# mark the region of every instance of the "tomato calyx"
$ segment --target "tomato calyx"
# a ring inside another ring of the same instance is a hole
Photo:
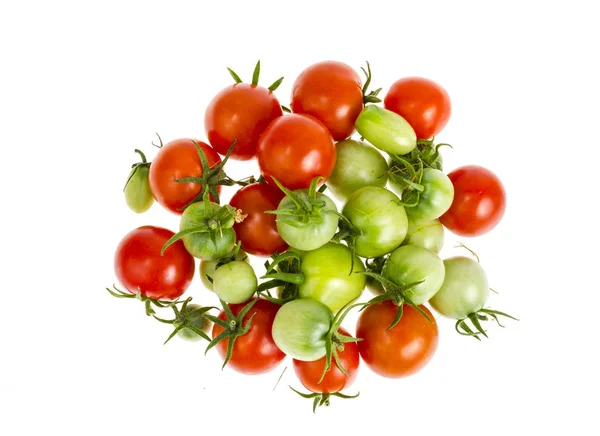
[[[312,224],[321,224],[323,220],[322,215],[326,206],[326,202],[317,196],[318,191],[317,186],[324,179],[319,176],[312,180],[308,191],[302,190],[291,191],[283,186],[276,178],[272,177],[273,182],[280,188],[285,195],[291,199],[296,206],[296,208],[281,209],[264,211],[264,213],[277,215],[277,219],[285,223],[295,227],[303,227]]]
[[[398,307],[395,317],[387,330],[390,330],[396,326],[400,320],[403,314],[403,308],[404,304],[408,304],[416,310],[430,322],[433,322],[431,318],[416,304],[407,296],[409,291],[416,286],[424,282],[423,280],[407,284],[400,285],[378,273],[371,271],[364,271],[359,273],[361,273],[373,278],[382,284],[384,290],[383,294],[377,296],[364,303],[360,303],[363,307],[359,310],[362,311],[367,307],[377,303],[390,300]]]
[[[361,66],[361,69],[365,75],[366,79],[362,89],[363,99],[363,104],[375,103],[379,103],[382,101],[378,96],[382,89],[383,88],[379,88],[375,90],[368,92],[368,89],[372,79],[372,74],[369,62],[366,60],[367,69]]]
[[[152,306],[160,308],[165,308],[172,307],[176,304],[180,304],[179,300],[170,301],[154,299],[146,296],[142,294],[140,288],[136,293],[128,292],[123,291],[119,289],[113,283],[113,290],[106,288],[107,291],[113,296],[117,298],[136,299],[144,303],[147,316],[153,316],[156,312]]]
[[[464,336],[471,336],[478,340],[482,340],[479,335],[482,335],[487,338],[486,330],[483,329],[481,322],[493,320],[501,327],[504,328],[504,325],[501,324],[498,317],[503,316],[518,321],[518,319],[506,313],[491,309],[482,308],[476,312],[470,314],[465,318],[458,320],[455,325],[455,330],[460,334]],[[476,332],[468,325],[467,321],[470,321]]]
[[[272,302],[281,305],[298,298],[299,294],[299,287],[305,280],[304,274],[300,270],[301,259],[299,254],[293,251],[289,251],[282,254],[273,254],[271,262],[265,261],[266,274],[260,278],[269,280],[262,283],[257,287],[257,294],[262,296]],[[277,287],[281,287],[280,298],[273,297],[268,290]],[[276,271],[275,267],[279,267],[279,271]]]
[[[449,143],[441,143],[435,144],[434,140],[435,138],[429,139],[431,140],[418,139],[416,148],[409,154],[411,161],[416,162],[419,158],[425,167],[441,170],[443,170],[443,164],[441,154],[439,153],[439,149],[445,146],[453,148]]]
[[[232,313],[230,306],[221,299],[220,302],[227,319],[223,320],[218,317],[208,314],[203,315],[210,321],[223,327],[224,331],[213,339],[208,345],[205,351],[205,355],[212,348],[224,339],[228,339],[228,345],[222,369],[226,366],[232,356],[234,344],[237,338],[244,335],[249,331],[254,314],[243,325],[243,319],[250,310],[259,299],[253,299],[244,306],[237,317]]]
[[[219,204],[220,200],[219,193],[217,189],[218,185],[229,186],[237,185],[246,186],[255,182],[254,176],[250,176],[244,179],[237,181],[227,176],[223,169],[229,158],[237,142],[238,139],[234,140],[223,159],[219,164],[211,168],[204,152],[196,141],[193,141],[199,156],[202,170],[200,176],[192,177],[186,177],[173,180],[178,183],[194,183],[201,186],[201,190],[197,196],[178,210],[183,210],[192,204],[201,201],[207,192],[211,195],[215,203]]]
[[[136,173],[139,169],[144,167],[149,168],[152,162],[148,162],[144,153],[140,150],[135,148],[134,152],[140,155],[141,159],[141,162],[139,162],[132,164],[130,173],[123,189],[123,191],[125,191],[128,185]]]
[[[253,73],[251,85],[258,86],[260,73],[260,60],[258,60],[255,66]],[[269,91],[274,92],[281,84],[284,79],[283,75],[267,88]],[[236,83],[243,83],[243,82],[239,75],[234,71],[231,68],[227,67],[227,69],[232,77]]]
[[[303,393],[289,386],[292,391],[304,398],[313,399],[313,413],[315,413],[317,407],[324,406],[328,407],[330,404],[330,397],[336,397],[344,399],[350,399],[357,398],[360,393],[353,395],[347,395],[340,392],[328,393],[319,393],[313,392],[307,393]]]
[[[160,318],[155,315],[152,316],[157,320],[163,323],[175,326],[172,332],[165,341],[164,344],[170,341],[177,333],[186,328],[191,330],[206,340],[210,342],[210,337],[201,329],[196,326],[193,321],[194,320],[201,316],[208,321],[206,317],[206,312],[217,308],[213,306],[208,306],[189,310],[188,305],[192,298],[192,296],[183,301],[181,309],[178,309],[175,304],[169,306],[174,310],[174,318],[170,320]]]
[[[188,216],[194,225],[173,235],[164,245],[161,251],[162,256],[167,248],[175,242],[187,235],[195,233],[208,233],[215,246],[218,238],[223,236],[223,230],[232,228],[235,223],[239,223],[243,221],[247,215],[230,205],[224,205],[215,210],[212,205],[217,204],[210,201],[208,191],[205,190],[204,199],[195,213]]]

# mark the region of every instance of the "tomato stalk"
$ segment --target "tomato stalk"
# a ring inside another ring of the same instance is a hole
[[[237,317],[233,313],[229,305],[222,300],[220,300],[224,313],[226,314],[227,320],[223,320],[212,315],[206,314],[205,317],[214,323],[223,327],[224,331],[213,339],[208,345],[205,351],[205,355],[212,348],[224,339],[228,339],[228,346],[222,369],[225,367],[231,358],[235,342],[237,338],[244,335],[249,331],[254,314],[249,318],[245,325],[242,320],[259,299],[253,299],[244,306]]]
[[[179,300],[168,301],[153,299],[142,294],[140,289],[136,293],[126,292],[120,290],[113,284],[113,290],[106,288],[107,291],[113,296],[117,298],[136,299],[144,303],[147,316],[151,316],[156,313],[152,306],[155,306],[159,308],[163,308],[172,307],[176,304],[180,304]]]
[[[368,92],[369,87],[371,82],[372,76],[370,65],[368,61],[366,61],[367,69],[361,66],[361,69],[365,75],[366,79],[362,89],[363,99],[363,104],[374,103],[379,103],[382,101],[378,96],[382,89],[383,88],[379,88],[375,90]]]
[[[302,393],[290,386],[291,391],[292,390],[299,395],[304,398],[313,399],[313,413],[316,413],[316,408],[324,405],[329,406],[331,397],[336,397],[346,399],[352,399],[358,397],[359,393],[355,395],[349,395],[343,394],[339,392],[329,393],[314,393],[316,392],[308,393]]]
[[[384,293],[373,298],[365,303],[361,303],[363,307],[359,310],[362,310],[369,306],[380,302],[389,300],[393,302],[398,308],[396,315],[393,321],[387,329],[390,330],[396,326],[400,320],[403,314],[403,305],[408,304],[425,317],[428,321],[432,322],[428,315],[416,304],[407,296],[407,293],[416,286],[424,282],[423,280],[407,284],[399,285],[380,274],[370,271],[365,271],[361,273],[373,278],[382,284],[384,288]]]

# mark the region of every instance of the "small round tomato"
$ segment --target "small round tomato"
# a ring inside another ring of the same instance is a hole
[[[406,207],[406,212],[409,217],[422,220],[430,220],[437,219],[449,209],[452,203],[454,194],[454,189],[451,181],[442,171],[431,168],[424,168],[421,183],[424,189],[420,194],[418,204],[413,207]],[[392,189],[400,195],[401,188],[395,182],[390,182]]]
[[[342,213],[350,222],[354,229],[358,231],[358,235],[354,238],[355,250],[358,256],[369,258],[379,257],[389,253],[400,246],[406,235],[408,224],[406,212],[399,199],[394,193],[382,187],[368,186],[355,191],[348,199],[343,208]]]
[[[331,328],[333,317],[331,310],[323,304],[315,300],[303,298],[290,301],[281,306],[276,314],[272,329],[273,340],[284,353],[295,359],[305,361],[315,361],[326,355],[326,336]]]
[[[478,262],[471,258],[460,256],[444,259],[445,273],[445,279],[440,289],[430,300],[431,306],[439,313],[444,316],[455,319],[462,319],[473,313],[475,313],[481,309],[489,298],[490,290],[486,273]]]
[[[384,264],[382,271],[382,275],[398,285],[405,285],[423,281],[404,292],[404,295],[415,304],[419,305],[428,301],[440,288],[444,280],[445,271],[443,261],[434,253],[422,247],[411,245],[406,245],[400,247],[393,252]]]
[[[402,116],[413,127],[418,139],[429,139],[439,133],[446,126],[451,114],[451,108],[450,99],[446,90],[434,81],[419,77],[408,77],[396,81],[390,88],[384,99],[384,107]]]
[[[338,351],[338,357],[341,365],[351,377],[346,376],[339,368],[333,360],[329,369],[321,381],[321,377],[326,364],[326,357],[310,362],[293,359],[293,364],[295,372],[300,381],[304,387],[313,392],[322,393],[334,393],[339,392],[349,387],[355,380],[358,374],[359,365],[360,359],[358,350],[358,346],[356,342],[345,342],[343,351]],[[340,328],[339,332],[345,336],[349,336],[349,334],[344,328]]]
[[[352,266],[352,254],[348,246],[331,242],[315,250],[309,251],[301,254],[300,271],[304,276],[304,281],[299,287],[299,294],[301,298],[311,298],[325,305],[334,313],[338,311],[346,304],[360,297],[366,285],[366,276],[358,273],[365,270],[361,261],[356,255]]]
[[[219,263],[220,259],[215,260],[200,260],[199,271],[201,280],[204,287],[210,291],[214,291],[212,282],[207,278],[209,277],[213,279],[217,264]],[[249,264],[249,257],[243,250],[239,250],[235,256],[235,260],[243,261]],[[231,257],[234,254],[230,253],[232,255],[228,255],[224,257]]]
[[[349,66],[343,63],[334,61],[327,61],[314,64],[304,70],[297,78],[293,85],[292,94],[291,108],[294,113],[311,115],[323,123],[336,141],[349,137],[354,131],[355,121],[363,107],[363,96],[361,79],[357,73]]]
[[[213,277],[213,290],[220,300],[230,303],[242,303],[248,301],[254,294],[258,285],[256,274],[250,264],[241,260],[226,263],[215,270]]]
[[[404,305],[403,314],[397,325],[388,330],[397,313],[398,307],[392,302],[388,300],[367,307],[360,313],[357,324],[356,337],[363,339],[358,342],[359,353],[363,360],[371,370],[382,376],[390,378],[398,378],[411,375],[419,371],[430,361],[438,346],[439,334],[436,322],[430,311],[424,306],[419,306],[428,316],[432,320],[430,321],[410,305]]]
[[[257,158],[261,173],[268,183],[274,184],[272,177],[274,177],[285,187],[293,190],[297,189],[308,188],[315,177],[322,177],[326,180],[331,174],[335,165],[336,155],[335,144],[331,135],[325,126],[313,117],[299,114],[290,114],[275,119],[262,134],[259,140],[257,152]]]
[[[150,162],[147,162],[145,155],[141,151],[136,149],[135,152],[141,155],[142,161],[134,164],[125,186],[124,191],[126,203],[131,210],[137,213],[142,213],[148,210],[154,202],[154,198],[148,182]]]
[[[177,241],[166,249],[163,256],[161,250],[164,244],[175,234],[171,231],[163,228],[151,226],[144,226],[135,229],[128,233],[120,242],[115,253],[114,268],[118,280],[129,292],[134,293],[138,292],[147,297],[160,300],[174,300],[181,296],[190,285],[195,271],[195,260],[187,251],[181,241]]]
[[[185,312],[181,315],[186,318],[189,323],[196,328],[203,331],[208,334],[210,330],[211,323],[208,319],[204,317],[204,312],[201,306],[196,304],[187,304]],[[176,333],[180,338],[192,342],[202,341],[203,337],[188,327],[184,327]]]
[[[470,237],[481,235],[493,229],[503,217],[506,207],[506,194],[502,183],[498,177],[488,169],[473,164],[456,169],[448,174],[454,189],[454,198],[448,211],[440,217],[441,223],[448,229],[457,235]]]
[[[201,190],[201,185],[192,182],[186,183],[176,182],[175,180],[191,177],[198,177],[202,175],[202,166],[198,151],[194,143],[194,140],[206,156],[209,167],[213,168],[221,162],[221,158],[211,146],[203,142],[191,139],[177,139],[166,144],[160,149],[150,167],[149,178],[149,184],[153,195],[157,202],[170,211],[179,214],[183,214],[183,208],[198,196]],[[221,186],[216,186],[219,193]]]
[[[234,229],[238,238],[241,242],[241,248],[248,253],[260,256],[272,256],[275,252],[282,253],[289,247],[278,232],[275,215],[263,213],[267,210],[275,210],[285,195],[280,189],[265,183],[255,183],[244,187],[237,191],[230,200],[230,205],[242,211],[246,216],[242,222],[234,224]]]
[[[439,220],[421,220],[410,218],[408,220],[408,228],[405,240],[402,245],[416,245],[427,249],[437,254],[441,251],[444,241],[444,229]]]
[[[277,99],[271,91],[261,86],[242,83],[236,83],[220,91],[211,101],[206,110],[204,120],[205,131],[210,143],[219,154],[225,155],[233,142],[237,140],[230,157],[239,160],[247,160],[255,157],[258,140],[262,133],[273,120],[283,114],[281,107]]]
[[[244,317],[241,324],[245,325],[252,318],[248,332],[235,338],[232,354],[227,366],[245,374],[260,374],[273,370],[285,358],[285,354],[275,343],[271,334],[273,323],[280,306],[265,299],[260,298],[253,306]],[[216,347],[222,359],[226,358],[229,339],[225,338]],[[247,303],[229,305],[234,316],[238,316]],[[215,338],[225,331],[223,327],[215,323],[212,330],[212,338]],[[222,310],[218,317],[223,320],[227,319],[226,313]]]
[[[404,118],[393,112],[378,106],[372,105],[367,105],[362,111],[356,121],[356,126],[357,132],[369,142],[379,149],[391,154],[396,154],[403,155],[411,152],[416,146],[416,135],[412,127]]]
[[[388,165],[385,159],[378,150],[366,143],[361,141],[351,140],[346,140],[336,143],[336,163],[333,171],[327,182],[327,187],[340,202],[345,200],[355,191],[366,186],[372,186],[385,187],[388,179],[387,173],[388,169]]]

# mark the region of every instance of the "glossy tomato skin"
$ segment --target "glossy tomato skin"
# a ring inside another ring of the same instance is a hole
[[[210,168],[214,167],[220,163],[221,159],[217,152],[209,145],[197,140],[185,138],[174,140],[164,145],[157,154],[150,167],[149,178],[150,189],[157,202],[170,211],[177,214],[183,214],[183,208],[200,194],[201,185],[193,183],[179,183],[174,180],[190,177],[198,177],[203,173],[199,155],[193,141],[197,143],[205,154]],[[217,188],[220,193],[220,185]]]
[[[224,89],[213,98],[206,109],[204,121],[206,135],[210,143],[219,154],[225,155],[232,144],[237,138],[237,142],[230,156],[232,159],[243,160],[248,160],[255,157],[258,140],[262,133],[273,120],[283,114],[280,104],[272,92],[263,87],[244,83],[237,83]]]
[[[274,184],[272,177],[276,178],[282,185],[291,190],[308,188],[312,180],[319,176],[328,179],[334,169],[336,158],[335,144],[331,135],[325,126],[313,117],[299,114],[290,114],[275,119],[263,133],[259,140],[257,152],[257,158],[261,173],[268,183]]]
[[[449,120],[451,113],[451,105],[449,96],[445,89],[432,80],[420,77],[408,77],[396,81],[390,88],[384,99],[384,107],[402,116],[413,127],[418,139],[429,139],[439,133],[445,126]]]
[[[325,365],[326,357],[313,361],[301,361],[293,358],[294,370],[298,378],[305,388],[313,392],[322,393],[334,393],[339,392],[351,386],[358,374],[360,358],[358,350],[358,346],[356,342],[348,342],[344,344],[344,351],[338,351],[338,356],[341,364],[351,377],[346,376],[338,367],[334,361],[331,362],[331,367],[324,376],[323,380],[319,384]],[[340,328],[338,332],[348,337],[350,335],[345,329]]]
[[[454,188],[454,199],[448,211],[440,217],[441,223],[448,229],[457,235],[470,237],[485,234],[494,228],[503,217],[506,207],[506,195],[504,187],[499,178],[491,171],[483,167],[475,165],[459,167],[448,174]]]
[[[155,299],[166,300],[174,300],[182,295],[191,283],[195,272],[195,260],[186,250],[181,240],[172,244],[161,257],[161,248],[174,234],[171,230],[152,226],[142,226],[131,231],[121,240],[116,250],[114,261],[114,267],[117,278],[122,285],[132,293],[136,293],[139,289],[142,295]]]
[[[362,83],[357,73],[349,66],[343,63],[335,61],[324,61],[312,65],[305,69],[297,78],[293,85],[292,92],[291,110],[295,113],[311,115],[323,123],[336,141],[348,138],[354,131],[355,121],[363,107]]]
[[[259,256],[271,256],[274,252],[281,253],[286,251],[288,246],[278,233],[275,215],[263,213],[267,210],[276,210],[280,202],[285,195],[279,188],[265,183],[255,183],[244,187],[237,191],[230,200],[230,205],[240,210],[247,215],[241,223],[234,224],[234,229],[238,238],[241,242],[241,249],[248,253]]]
[[[357,324],[356,337],[363,338],[358,344],[360,356],[370,369],[381,376],[389,378],[401,378],[417,373],[431,360],[437,348],[439,339],[438,328],[435,319],[429,310],[424,306],[419,307],[431,318],[431,322],[411,306],[404,305],[403,314],[398,324],[390,330],[386,330],[394,319],[398,307],[389,300],[369,306],[360,313]]]
[[[243,318],[243,326],[254,315],[251,322],[249,331],[235,340],[232,356],[227,365],[239,372],[246,374],[260,374],[273,370],[285,358],[285,354],[278,348],[273,340],[271,332],[274,318],[280,306],[265,299],[260,298]],[[217,344],[216,348],[221,357],[225,360],[229,340],[227,338]],[[242,304],[229,304],[229,306],[236,317],[247,303]],[[223,332],[223,327],[217,324],[213,324],[212,335],[213,339]],[[218,317],[226,321],[226,314],[222,310]]]

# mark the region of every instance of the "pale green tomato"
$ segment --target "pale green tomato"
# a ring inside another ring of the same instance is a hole
[[[417,305],[427,302],[440,288],[444,280],[445,273],[444,264],[438,255],[422,247],[410,245],[400,247],[394,251],[386,261],[382,270],[382,275],[398,285],[406,285],[420,281],[424,281],[404,293],[405,296]]]
[[[408,222],[408,228],[405,240],[402,245],[416,245],[427,249],[437,254],[441,251],[444,243],[444,230],[443,226],[438,219],[432,220],[420,220],[409,217]]]
[[[243,261],[232,261],[218,267],[214,273],[213,280],[213,289],[215,293],[219,298],[227,303],[236,304],[242,303],[248,301],[254,294],[258,285],[257,277],[251,265]]]
[[[215,272],[216,266],[219,262],[219,260],[200,260],[199,270],[200,276],[202,283],[207,290],[213,291],[213,285],[208,278],[209,277],[213,278]],[[241,260],[245,262],[249,263],[249,258],[248,254],[241,250],[239,250],[236,256],[235,260]],[[225,256],[230,258],[230,255]]]
[[[424,189],[420,194],[419,201],[417,205],[413,207],[406,207],[407,215],[416,219],[425,220],[431,220],[439,218],[442,215],[450,208],[454,197],[454,188],[452,183],[448,176],[441,171],[431,168],[424,168],[421,183]],[[400,196],[402,188],[390,179],[390,187]]]
[[[461,256],[449,258],[444,260],[445,270],[445,279],[440,289],[429,301],[432,307],[439,313],[444,316],[455,319],[462,319],[482,309],[489,297],[490,290],[486,273],[478,262],[472,258]]]
[[[149,166],[145,165],[134,168],[128,180],[124,191],[126,203],[131,210],[137,213],[142,213],[148,210],[154,202],[154,198],[150,189],[148,180],[149,172]]]
[[[327,181],[327,187],[339,201],[345,201],[352,193],[361,188],[367,186],[374,186],[385,187],[388,179],[387,173],[388,167],[386,160],[377,149],[364,142],[355,140],[344,140],[336,143],[336,162],[333,172]]]
[[[376,105],[366,105],[356,120],[356,131],[369,142],[379,149],[391,154],[403,155],[411,152],[416,146],[416,135],[414,130],[404,118],[393,112]]]
[[[278,311],[272,324],[272,337],[278,348],[291,358],[304,361],[315,361],[326,355],[326,337],[332,325],[333,315],[330,309],[320,302],[310,299],[297,299],[284,304]]]

